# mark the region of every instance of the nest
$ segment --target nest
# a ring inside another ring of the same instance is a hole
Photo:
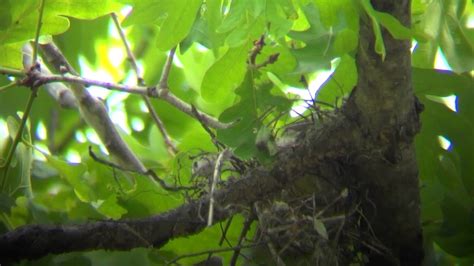
[[[325,205],[317,204],[322,199],[317,199],[314,195],[301,199],[285,201],[279,200],[255,203],[255,210],[259,223],[255,241],[260,241],[266,243],[268,253],[278,265],[284,265],[284,261],[291,265],[348,265],[352,263],[362,265],[367,262],[366,257],[361,253],[360,249],[369,249],[375,252],[383,253],[385,249],[370,231],[370,227],[361,213],[357,203],[352,202],[347,197],[347,189],[344,189],[336,198],[326,201]]]

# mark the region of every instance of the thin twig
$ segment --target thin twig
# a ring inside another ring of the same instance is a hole
[[[163,139],[168,149],[167,149],[170,154],[173,155],[177,154],[178,150],[176,146],[171,139],[162,121],[159,117],[154,108],[148,96],[142,95],[142,97],[149,112],[149,113],[154,121],[163,137]]]
[[[13,156],[19,143],[28,118],[32,108],[34,101],[37,96],[38,86],[33,82],[31,86],[31,92],[29,96],[27,104],[24,112],[17,132],[14,139],[11,147],[7,156],[6,163],[0,167],[5,168],[3,178],[1,184],[0,191],[4,191],[4,187],[6,183],[8,175],[9,169],[10,164],[13,158]],[[44,4],[45,0],[41,0],[40,4],[39,15],[38,21],[36,26],[35,41],[35,47],[33,53],[33,61],[31,66],[23,66],[28,70],[27,76],[32,73],[38,71],[36,62],[38,46],[38,41],[41,30],[42,21],[44,9]]]
[[[40,0],[39,14],[36,30],[33,48],[33,64],[34,66],[37,62],[38,50],[39,43],[39,39],[42,23],[44,8],[46,0]]]
[[[265,44],[265,37],[266,36],[262,35],[261,36],[258,40],[254,41],[254,45],[250,52],[249,57],[249,64],[253,66],[255,66],[256,62],[256,58],[259,53],[260,55],[260,53],[263,48]]]
[[[164,66],[159,83],[158,85],[160,89],[168,89],[168,81],[169,75],[174,57],[176,47],[175,47],[170,50],[170,51]]]
[[[259,64],[255,64],[254,67],[255,69],[259,69],[264,67],[270,64],[274,64],[277,61],[280,54],[279,53],[275,53],[270,55],[269,56],[265,61]]]
[[[117,164],[106,160],[99,157],[92,151],[92,147],[90,145],[89,147],[89,154],[93,160],[94,160],[100,163],[108,166],[114,169],[116,169],[128,172],[135,173],[148,176],[152,178],[152,180],[156,181],[162,188],[169,191],[173,191],[188,190],[195,189],[195,187],[177,186],[170,186],[154,172],[154,171],[150,169],[146,170],[148,171],[140,172],[134,169],[130,169]]]
[[[85,78],[70,74],[60,75],[45,75],[41,74],[36,77],[38,85],[42,85],[54,82],[65,82],[87,86],[97,86],[112,90],[125,92],[133,94],[146,95],[150,97],[163,99],[183,112],[188,114],[194,117],[191,105],[178,98],[168,90],[158,89],[154,87],[135,86],[131,85],[125,85],[101,81]],[[199,111],[200,116],[203,122],[206,123],[209,127],[223,129],[230,127],[233,123],[222,123],[215,118]]]
[[[194,105],[191,105],[194,116],[200,123],[201,125],[211,138],[211,140],[218,150],[224,149],[225,147],[225,145],[218,141],[216,136],[212,130],[207,126],[205,122],[202,121],[202,118],[198,111],[195,107]]]
[[[256,216],[252,215],[246,219],[243,225],[243,229],[242,227],[241,233],[238,240],[237,246],[241,246],[242,242],[247,234],[249,230],[251,225],[255,219],[255,217]],[[237,262],[237,260],[240,254],[241,249],[235,249],[234,253],[231,259],[230,264],[231,266],[235,266]]]
[[[14,87],[18,85],[18,83],[19,82],[15,81],[13,82],[12,82],[4,86],[0,87],[0,93],[7,90],[8,89]]]
[[[120,25],[117,15],[115,13],[111,13],[111,16],[122,41],[126,50],[128,58],[134,71],[136,75],[137,81],[137,85],[141,86],[145,86],[145,82],[141,71],[138,65],[135,57],[131,49],[123,29]],[[178,151],[176,145],[172,141],[163,123],[156,112],[150,100],[147,95],[141,95],[151,116],[163,137],[165,143],[168,148],[168,152],[172,155],[175,155]]]
[[[209,194],[210,200],[208,216],[208,220],[207,226],[210,227],[213,223],[214,202],[214,193],[216,188],[217,180],[220,178],[222,166],[224,161],[226,157],[228,157],[229,150],[228,149],[224,149],[218,156],[215,162],[215,163],[212,182],[211,184],[210,195]]]
[[[27,120],[32,108],[34,100],[36,99],[38,87],[33,87],[28,99],[28,101],[23,114],[20,124],[19,128],[16,134],[6,159],[5,164],[1,165],[0,168],[5,168],[3,177],[0,189],[0,191],[3,191],[5,185],[7,180],[9,169],[10,164],[13,158],[13,156],[19,143],[24,129],[26,125]]]
[[[121,28],[120,23],[116,14],[111,12],[111,16],[117,30],[123,43],[127,53],[128,58],[137,78],[137,84],[140,85],[144,85],[144,81],[143,76],[140,69],[139,68],[134,55],[131,49],[124,32],[122,26]]]
[[[3,67],[0,66],[0,74],[14,76],[19,77],[23,77],[25,76],[25,72],[23,71],[9,68]]]
[[[224,241],[225,240],[231,247],[231,245],[229,241],[226,236],[229,228],[230,228],[231,222],[232,224],[233,217],[231,217],[227,220],[225,228],[222,228],[222,223],[220,223],[221,230],[222,234],[221,239],[219,241],[219,246],[223,246],[222,245]]]

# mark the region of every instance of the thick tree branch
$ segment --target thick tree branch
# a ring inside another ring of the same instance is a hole
[[[77,108],[77,104],[75,96],[69,88],[63,84],[59,82],[53,82],[51,83],[44,84],[44,87],[51,96],[64,108]],[[23,65],[25,70],[29,69],[33,66],[33,62],[32,55],[33,52],[31,44],[27,43],[22,47],[23,59]],[[49,69],[46,65],[42,64],[39,70],[40,74],[46,76],[53,75]]]
[[[79,109],[83,118],[96,132],[104,145],[114,159],[114,160],[130,169],[133,169],[139,172],[146,172],[147,170],[137,157],[124,141],[119,134],[108,114],[106,109],[103,103],[88,92],[83,85],[75,83],[72,87],[72,91],[77,101]],[[51,43],[40,46],[46,58],[57,70],[66,75],[70,74],[74,75],[78,74],[72,67],[67,60],[53,43]]]
[[[336,137],[351,136],[359,136],[353,129],[353,124],[342,115],[329,123],[321,130],[310,129],[307,133],[306,140],[297,145],[283,149],[279,152],[279,158],[269,170],[259,167],[248,170],[242,178],[215,192],[215,204],[213,218],[213,223],[224,220],[243,208],[249,207],[254,202],[278,196],[282,189],[299,196],[314,193],[327,194],[333,191],[341,191],[343,176],[338,174],[341,166],[333,162],[344,160],[351,150],[358,148],[349,141],[339,141]],[[156,216],[142,219],[115,221],[104,221],[71,226],[29,225],[19,228],[0,237],[0,262],[17,261],[21,259],[34,259],[50,254],[99,249],[120,250],[126,250],[138,247],[161,247],[171,239],[197,233],[204,229],[207,225],[207,221],[203,218],[209,207],[209,198],[205,197],[201,199]],[[324,180],[333,180],[330,183]]]

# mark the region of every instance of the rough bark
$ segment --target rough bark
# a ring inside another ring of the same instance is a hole
[[[359,76],[357,87],[353,93],[348,110],[363,130],[368,146],[374,145],[372,152],[378,153],[378,157],[373,155],[365,156],[361,155],[357,158],[355,177],[361,184],[362,188],[367,194],[367,199],[363,205],[364,212],[367,216],[376,235],[391,251],[395,264],[408,265],[420,265],[423,256],[422,247],[422,234],[420,222],[420,206],[418,172],[413,141],[413,136],[419,131],[418,114],[421,108],[413,94],[411,79],[411,69],[410,40],[395,40],[387,30],[383,29],[383,37],[386,49],[386,59],[382,61],[381,56],[375,53],[374,45],[375,39],[371,24],[368,19],[362,17],[360,25],[360,38],[357,56],[357,63]],[[389,1],[380,0],[371,2],[376,10],[389,13],[396,17],[405,26],[410,27],[410,1]],[[386,264],[387,257],[382,257],[375,254],[370,257],[371,264],[376,265]]]
[[[410,42],[393,39],[387,31],[382,30],[387,54],[384,61],[374,51],[374,38],[370,21],[362,17],[360,31],[360,41],[357,57],[359,77],[358,83],[344,107],[336,112],[320,126],[307,129],[301,139],[295,145],[281,149],[275,162],[268,168],[259,167],[248,170],[241,179],[227,185],[215,194],[215,201],[219,204],[215,209],[214,223],[221,221],[257,201],[278,196],[283,189],[294,195],[327,194],[348,187],[351,199],[362,202],[362,212],[367,221],[364,226],[373,230],[375,235],[386,248],[388,252],[379,253],[359,247],[368,255],[370,265],[420,265],[423,257],[419,206],[418,173],[413,144],[414,138],[420,127],[418,114],[421,110],[412,91],[411,81]],[[171,239],[197,233],[205,228],[206,222],[203,218],[210,200],[206,197],[153,217],[133,220],[107,221],[67,226],[28,225],[0,236],[0,263],[37,258],[48,254],[98,249],[127,250],[136,247],[161,247]],[[410,24],[410,1],[388,1],[380,0],[371,2],[377,10],[390,13],[406,25]]]

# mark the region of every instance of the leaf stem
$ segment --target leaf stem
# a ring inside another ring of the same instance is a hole
[[[4,86],[0,87],[0,93],[7,90],[8,89],[16,86],[17,84],[18,86],[18,82],[17,81],[13,81],[15,82],[12,82]]]
[[[2,192],[6,183],[9,169],[9,165],[10,165],[14,154],[17,147],[19,143],[24,129],[28,118],[29,114],[31,111],[33,104],[34,101],[37,95],[37,91],[38,87],[33,87],[30,95],[23,115],[20,124],[20,126],[14,139],[11,147],[7,156],[7,159],[4,165],[2,165],[2,168],[6,168],[5,169],[0,190]]]
[[[42,23],[44,10],[45,2],[47,0],[40,0],[40,5],[38,21],[36,28],[35,38],[33,48],[33,65],[35,65],[37,61],[38,51],[39,42],[39,38],[41,30]]]
[[[22,77],[26,75],[25,74],[23,71],[9,68],[1,67],[0,65],[0,74],[14,76],[18,77]]]

